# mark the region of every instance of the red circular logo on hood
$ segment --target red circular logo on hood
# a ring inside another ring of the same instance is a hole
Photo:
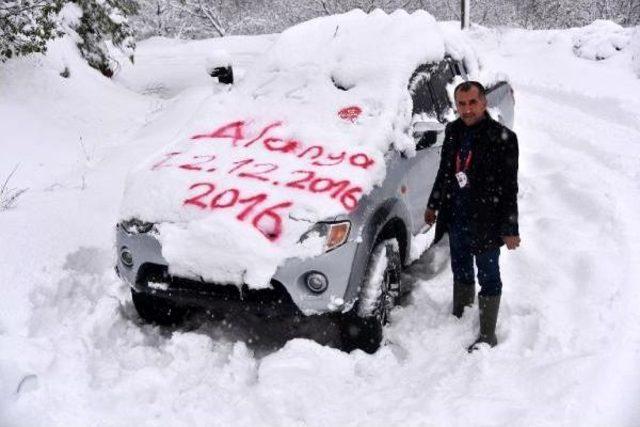
[[[355,122],[359,116],[362,113],[362,109],[358,106],[349,106],[342,109],[338,112],[339,117],[344,120],[349,120],[347,121]]]

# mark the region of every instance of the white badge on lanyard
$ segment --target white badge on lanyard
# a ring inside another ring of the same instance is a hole
[[[463,166],[460,156],[459,150],[456,156],[456,171],[455,176],[458,182],[459,188],[465,188],[468,184],[468,177],[465,172],[470,166],[472,157],[472,153],[470,150],[468,153],[465,161]]]
[[[466,187],[466,186],[468,183],[468,178],[465,172],[461,171],[457,173],[456,172],[455,176],[458,182],[459,187],[462,188]]]

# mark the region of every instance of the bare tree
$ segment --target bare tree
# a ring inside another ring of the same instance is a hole
[[[306,2],[295,0],[148,0],[141,2],[141,16],[136,18],[139,36],[160,35],[193,38],[218,37],[233,34],[255,34],[279,32],[298,23],[315,17],[341,13],[358,8],[368,13],[379,8],[389,13],[397,9],[404,9],[410,12],[420,9],[426,10],[440,20],[460,20],[460,0],[313,0]],[[471,22],[489,26],[518,26],[528,28],[558,28],[585,25],[599,18],[612,20],[623,25],[637,25],[640,21],[640,0],[471,0]]]
[[[368,13],[376,9],[381,9],[387,11],[391,11],[397,9],[414,9],[423,2],[419,0],[314,0],[321,7],[324,14],[329,15],[346,12],[353,9],[360,9]]]
[[[193,0],[180,0],[172,2],[172,6],[180,12],[187,19],[193,20],[193,26],[207,28],[214,31],[215,35],[222,37],[226,35],[226,23],[223,16],[223,1]]]

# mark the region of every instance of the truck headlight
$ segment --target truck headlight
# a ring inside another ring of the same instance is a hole
[[[349,221],[343,222],[328,224],[328,231],[325,246],[325,250],[328,251],[336,248],[340,246],[346,242],[348,238],[351,225]]]
[[[322,238],[324,238],[324,251],[327,252],[332,250],[344,244],[347,240],[349,235],[351,223],[348,221],[341,221],[332,223],[326,222],[318,223],[303,235],[300,240],[301,242],[307,239],[311,234],[316,233]]]
[[[145,222],[135,218],[124,221],[122,221],[121,225],[126,232],[130,234],[142,234],[147,233],[152,230],[154,224],[149,222]]]

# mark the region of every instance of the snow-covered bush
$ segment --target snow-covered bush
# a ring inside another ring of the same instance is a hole
[[[132,61],[135,44],[132,30],[127,18],[138,11],[137,0],[13,0],[9,1],[3,0],[0,4],[0,60],[5,60],[12,57],[46,50],[47,42],[57,36],[67,34],[74,39],[82,55],[90,65],[110,77],[113,73],[113,65],[105,42],[110,41],[124,52]]]
[[[8,175],[5,179],[1,181],[0,188],[0,212],[14,207],[19,197],[23,195],[27,190],[26,188],[10,188],[10,182],[12,178],[17,170],[18,166],[16,166]]]
[[[573,40],[573,50],[577,57],[593,60],[603,60],[613,55],[627,46],[630,39],[629,31],[621,26],[613,22],[605,20],[596,20],[591,24],[576,30]]]
[[[97,69],[110,78],[113,73],[113,64],[106,43],[110,39],[114,46],[120,48],[133,62],[133,53],[135,46],[132,29],[128,23],[127,17],[135,13],[138,7],[135,0],[75,0],[73,4],[78,6],[81,11],[79,18],[74,22],[69,23],[69,27],[75,32],[77,45],[82,55],[92,67]]]
[[[3,61],[9,58],[34,52],[45,52],[47,41],[59,35],[56,18],[62,4],[62,0],[3,0],[0,4],[0,60]]]

